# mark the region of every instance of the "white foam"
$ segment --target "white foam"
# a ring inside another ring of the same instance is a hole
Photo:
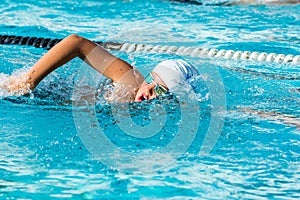
[[[0,74],[0,97],[2,97],[9,96],[9,92],[6,90],[6,86],[7,80],[9,76],[7,74],[1,73]]]

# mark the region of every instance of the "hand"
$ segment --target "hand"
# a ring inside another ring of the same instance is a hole
[[[13,75],[8,77],[1,83],[0,88],[7,90],[11,95],[18,96],[25,95],[31,92],[30,88],[29,79],[24,76],[21,75],[17,76]]]

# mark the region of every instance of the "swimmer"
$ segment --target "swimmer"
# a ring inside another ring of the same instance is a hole
[[[263,4],[267,5],[269,4],[274,5],[278,4],[276,5],[291,4],[299,4],[300,2],[300,0],[238,0],[240,1],[236,1],[229,3],[230,5],[245,4],[257,4],[255,5]]]
[[[138,70],[122,59],[116,57],[97,44],[87,39],[74,34],[72,34],[64,39],[52,48],[33,65],[22,77],[10,76],[0,87],[5,89],[12,93],[24,95],[35,89],[42,80],[49,74],[59,67],[76,57],[78,57],[83,60],[94,69],[113,81],[113,83],[125,86],[129,94],[123,101],[133,101],[140,102],[144,100],[150,100],[173,91],[181,84],[187,81],[192,75],[197,74],[197,70],[190,64],[182,60],[167,60],[160,63],[155,67],[149,75],[144,78]]]
[[[239,110],[245,114],[252,115],[256,115],[263,119],[269,120],[281,123],[288,125],[294,126],[298,129],[300,130],[300,121],[299,117],[292,115],[283,114],[279,112],[273,111],[254,110],[246,107],[246,108]]]
[[[205,2],[194,0],[169,0],[173,2],[173,1],[183,3],[187,3],[197,5],[201,5],[205,4],[209,5],[230,6],[245,4],[244,5],[250,4],[259,5],[263,4],[267,5],[269,4],[273,5],[294,4],[299,4],[300,2],[300,0],[232,0],[217,2]]]

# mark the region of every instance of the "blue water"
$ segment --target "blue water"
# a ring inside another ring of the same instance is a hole
[[[211,91],[205,85],[201,78],[195,80],[195,89],[198,95],[199,118],[194,118],[185,123],[199,122],[195,138],[191,146],[173,161],[160,168],[146,172],[140,170],[132,171],[124,170],[95,157],[82,142],[74,116],[74,107],[71,101],[76,77],[83,64],[80,59],[75,59],[47,77],[31,95],[23,97],[1,96],[0,105],[0,199],[49,199],[53,198],[88,199],[300,199],[300,109],[300,67],[295,65],[258,62],[186,57],[146,53],[129,53],[114,51],[112,53],[133,64],[145,75],[160,61],[171,58],[182,58],[194,64],[198,69],[217,70],[226,96],[226,112],[217,113],[224,118],[223,128],[212,150],[205,157],[198,154],[203,140],[211,124],[214,105],[211,99]],[[300,55],[300,5],[271,6],[255,5],[232,6],[194,5],[162,1],[63,1],[44,1],[0,1],[0,34],[62,38],[75,33],[93,40],[183,46],[198,46],[210,48],[255,51]],[[183,127],[181,116],[184,111],[193,113],[193,108],[185,107],[183,111],[178,108],[178,102],[170,97],[154,101],[130,105],[131,117],[133,121],[145,127],[151,123],[149,116],[154,111],[159,114],[152,116],[154,120],[164,115],[167,119],[161,131],[152,137],[143,139],[128,135],[120,129],[118,120],[111,114],[112,104],[100,102],[95,108],[98,121],[109,139],[122,150],[140,155],[145,150],[155,157],[156,150],[167,146],[179,129]],[[7,74],[18,73],[31,67],[47,50],[24,46],[0,45],[0,73]],[[113,159],[114,151],[106,156]],[[166,113],[160,109],[159,105],[165,108]]]

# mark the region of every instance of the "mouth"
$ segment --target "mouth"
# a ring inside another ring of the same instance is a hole
[[[148,99],[146,97],[143,93],[141,94],[136,97],[136,100],[137,102],[141,102]]]

